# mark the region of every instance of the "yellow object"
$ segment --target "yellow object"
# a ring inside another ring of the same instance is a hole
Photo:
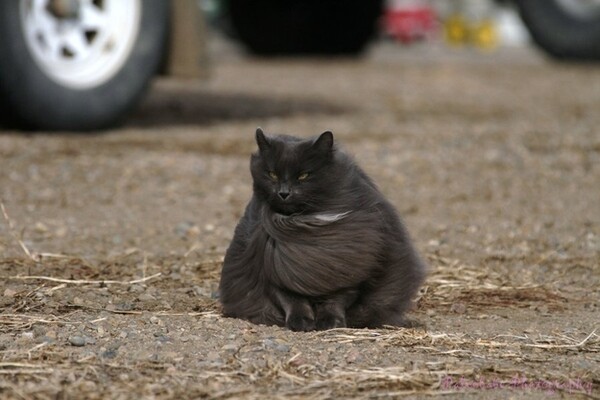
[[[469,21],[460,14],[455,14],[445,19],[444,26],[445,39],[448,44],[452,46],[470,45],[483,50],[494,50],[498,45],[499,41],[497,29],[493,20],[488,18],[476,21]]]
[[[489,19],[485,19],[472,26],[471,32],[471,42],[477,47],[481,49],[488,50],[495,49],[498,45],[498,35],[496,27],[493,21]]]
[[[444,26],[445,38],[447,43],[454,46],[466,44],[469,36],[468,31],[467,23],[465,19],[462,15],[456,14],[451,16],[445,21]]]

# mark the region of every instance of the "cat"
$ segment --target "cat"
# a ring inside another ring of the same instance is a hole
[[[245,319],[254,323],[284,326],[294,331],[324,330],[338,327],[375,328],[385,325],[406,326],[405,314],[426,276],[426,266],[411,243],[409,236],[396,211],[352,158],[335,144],[332,132],[327,131],[315,138],[307,140],[285,135],[267,136],[259,127],[256,131],[257,152],[251,155],[250,168],[253,181],[253,194],[235,230],[234,236],[225,256],[219,287],[219,294],[224,316]]]

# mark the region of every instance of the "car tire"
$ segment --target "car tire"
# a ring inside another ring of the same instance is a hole
[[[1,118],[5,125],[26,129],[39,130],[89,131],[111,127],[122,121],[142,95],[161,64],[166,48],[170,10],[168,0],[110,0],[75,3],[81,6],[72,14],[55,14],[49,10],[48,1],[16,1],[0,1],[0,100]]]
[[[581,8],[583,3],[576,3],[581,0],[517,0],[518,9],[523,20],[536,44],[546,52],[555,58],[563,60],[600,60],[600,4],[589,3],[589,11]]]
[[[377,24],[383,9],[383,0],[229,0],[228,7],[231,23],[237,37],[251,53],[264,56],[277,55],[315,54],[320,55],[355,55],[361,53],[377,31]]]

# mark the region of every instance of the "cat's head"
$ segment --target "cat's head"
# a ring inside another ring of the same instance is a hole
[[[287,215],[311,212],[319,210],[335,185],[337,174],[334,167],[334,159],[335,151],[333,135],[330,131],[326,131],[316,138],[305,140],[290,136],[267,136],[259,127],[256,131],[256,140],[259,150],[251,156],[251,171],[253,179],[255,193],[261,200],[266,201],[273,211]]]

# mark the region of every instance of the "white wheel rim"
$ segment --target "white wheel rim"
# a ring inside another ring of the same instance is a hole
[[[141,15],[141,0],[74,0],[78,12],[68,18],[57,16],[49,10],[53,0],[21,0],[20,12],[22,25],[27,46],[37,64],[46,75],[59,84],[76,89],[88,89],[102,85],[120,71],[128,58],[138,35]]]
[[[600,14],[600,0],[556,0],[558,5],[567,13],[577,18],[584,19],[590,19],[594,18]]]

